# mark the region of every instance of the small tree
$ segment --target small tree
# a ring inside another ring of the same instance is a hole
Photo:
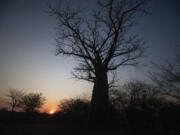
[[[123,91],[121,88],[117,88],[115,89],[111,89],[109,93],[110,97],[110,102],[116,109],[120,110],[124,110],[128,107],[129,103],[129,99],[127,91]]]
[[[60,111],[63,115],[63,118],[71,122],[81,123],[87,121],[89,109],[90,109],[90,102],[88,100],[81,98],[74,98],[70,99],[67,99],[59,102],[58,106],[60,110]]]
[[[178,101],[180,102],[180,54],[176,54],[175,59],[171,61],[167,61],[163,64],[159,65],[161,64],[155,66],[157,70],[156,72],[152,73],[150,73],[150,76],[153,81],[156,85],[161,91],[163,95],[165,95],[170,96],[174,98]]]
[[[8,102],[11,108],[12,113],[16,107],[18,107],[21,97],[24,95],[24,92],[20,90],[14,89],[10,89],[9,88],[8,93],[6,96],[11,100]]]
[[[120,86],[120,88],[116,89],[112,89],[110,93],[111,99],[113,103],[123,109],[125,109],[130,106],[134,106],[134,107],[138,106],[142,108],[143,107],[151,105],[158,103],[157,104],[159,103],[156,101],[161,99],[161,94],[159,90],[155,87],[153,85],[144,83],[145,82],[137,81],[130,81],[130,82],[123,84],[125,85]]]
[[[65,114],[69,113],[70,114],[82,114],[88,112],[89,108],[89,104],[90,104],[88,100],[78,98],[76,99],[71,99],[60,101],[60,104],[59,102],[58,106],[61,112],[65,113]]]
[[[42,94],[43,93],[31,93],[26,95],[25,95],[21,98],[19,106],[21,108],[26,112],[34,112],[38,109],[41,108],[45,101],[45,99]]]
[[[157,115],[161,109],[165,104],[164,103],[166,102],[164,98],[161,97],[161,94],[158,89],[151,84],[149,84],[139,81],[131,81],[127,83],[126,83],[119,89],[113,92],[112,97],[113,95],[114,102],[118,109],[121,109],[124,113],[125,118],[131,128],[134,128],[138,126],[142,127],[143,126],[152,126],[157,119]]]

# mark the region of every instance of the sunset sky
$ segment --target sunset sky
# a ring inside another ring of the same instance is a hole
[[[23,90],[27,92],[42,92],[45,96],[47,100],[45,106],[50,109],[55,107],[59,100],[72,97],[77,96],[91,92],[92,84],[85,82],[72,79],[71,73],[76,63],[73,58],[67,58],[60,56],[55,56],[55,29],[57,20],[45,12],[48,10],[47,5],[50,1],[49,0],[0,0],[0,108],[4,106],[5,100],[4,96],[8,88],[14,88]],[[138,23],[135,27],[132,32],[138,34],[143,40],[147,41],[148,48],[145,54],[147,57],[141,62],[147,66],[139,66],[135,68],[129,67],[119,68],[117,72],[119,80],[122,83],[126,81],[138,79],[143,80],[148,80],[148,72],[153,70],[150,62],[160,63],[168,59],[172,59],[175,51],[180,44],[180,0],[152,0],[149,4],[149,9],[152,13],[152,15],[139,18]],[[88,11],[96,7],[96,0],[71,0],[73,7],[86,7]],[[54,3],[50,2],[55,5],[58,0],[53,0]]]

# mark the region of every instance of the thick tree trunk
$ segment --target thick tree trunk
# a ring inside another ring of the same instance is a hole
[[[97,70],[96,73],[96,81],[95,79],[92,95],[91,104],[90,117],[89,121],[91,125],[91,126],[95,127],[96,126],[97,128],[102,126],[106,126],[108,122],[108,112],[109,102],[108,85],[108,81],[107,72],[101,68],[102,69]]]

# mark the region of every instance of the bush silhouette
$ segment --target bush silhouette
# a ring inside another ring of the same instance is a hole
[[[44,103],[45,99],[42,94],[43,93],[30,93],[26,95],[25,94],[22,98],[21,96],[21,99],[19,103],[19,107],[21,108],[26,112],[33,112],[37,111],[37,109],[41,108]]]
[[[87,120],[88,115],[90,106],[90,102],[88,100],[84,99],[76,98],[71,98],[73,99],[69,99],[61,101],[60,102],[58,106],[60,110],[60,112],[64,114],[64,118],[67,119],[72,122],[84,121]]]

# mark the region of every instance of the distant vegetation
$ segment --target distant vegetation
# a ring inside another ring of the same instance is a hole
[[[130,134],[140,133],[145,134],[146,132],[150,132],[150,135],[158,134],[163,134],[165,133],[169,135],[173,134],[178,135],[180,132],[179,128],[180,124],[180,101],[172,96],[172,90],[170,94],[165,90],[160,88],[155,85],[149,84],[139,81],[130,81],[118,87],[110,89],[109,95],[110,97],[110,103],[108,111],[109,116],[108,123],[108,128],[102,130],[119,131],[129,135]],[[49,114],[36,112],[35,110],[41,106],[44,101],[44,99],[40,93],[33,93],[28,94],[24,94],[21,99],[23,99],[23,106],[21,106],[24,112],[15,112],[13,113],[4,108],[0,109],[0,117],[1,121],[0,124],[14,123],[17,124],[53,124],[64,125],[78,128],[82,127],[83,131],[88,128],[87,122],[88,123],[90,108],[90,100],[85,98],[73,98],[60,101],[58,105],[60,111],[59,111],[52,115]],[[32,105],[28,104],[32,103]]]
[[[11,108],[12,113],[13,112],[15,108],[16,109],[18,108],[26,112],[33,112],[38,111],[38,109],[42,107],[45,101],[45,96],[44,98],[42,93],[30,93],[26,94],[21,90],[14,89],[10,89],[8,92],[8,94],[6,95],[9,99],[9,102],[8,102]]]

